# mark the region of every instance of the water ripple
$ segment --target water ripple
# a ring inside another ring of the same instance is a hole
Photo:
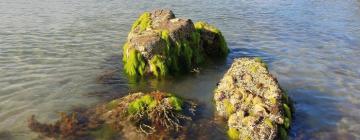
[[[128,89],[133,91],[161,89],[199,100],[206,105],[204,112],[210,116],[213,110],[211,103],[213,87],[235,58],[245,56],[263,58],[269,65],[270,72],[277,76],[280,83],[295,101],[297,110],[291,136],[295,139],[329,139],[333,138],[360,139],[360,96],[360,64],[357,62],[360,58],[360,2],[356,0],[253,0],[249,1],[243,0],[204,1],[198,0],[164,1],[135,1],[92,0],[76,1],[54,0],[2,0],[0,6],[0,139],[27,139],[34,136],[26,127],[26,118],[32,114],[39,114],[39,119],[43,121],[51,121],[56,119],[58,111],[68,111],[76,107],[86,107],[106,99],[118,97],[127,94]],[[138,83],[129,82],[127,78],[122,74],[121,54],[121,46],[124,42],[131,25],[141,12],[159,7],[170,8],[180,17],[189,17],[195,21],[204,20],[219,27],[222,31],[231,49],[227,62],[211,63],[203,69],[200,74],[181,77],[164,82],[151,80]]]

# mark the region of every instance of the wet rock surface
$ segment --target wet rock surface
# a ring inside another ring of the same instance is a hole
[[[220,31],[215,27],[203,22],[198,22],[194,24],[190,19],[186,19],[176,18],[174,14],[171,10],[165,10],[161,9],[143,13],[143,14],[137,19],[133,25],[123,49],[123,59],[125,72],[131,76],[136,76],[153,75],[157,77],[163,77],[170,74],[173,75],[177,73],[181,73],[188,72],[197,67],[205,60],[207,56],[226,56],[228,52],[226,42]]]
[[[265,63],[259,58],[242,58],[238,59],[235,59],[229,70],[227,72],[222,79],[215,90],[214,98],[216,106],[217,115],[224,117],[227,121],[228,125],[228,134],[231,139],[249,139],[253,140],[274,139],[287,139],[287,133],[290,127],[291,119],[290,101],[286,94],[280,87],[276,79],[269,73]]]

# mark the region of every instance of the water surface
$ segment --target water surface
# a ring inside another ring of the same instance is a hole
[[[212,91],[230,64],[233,58],[245,56],[257,56],[262,58],[268,63],[270,70],[278,79],[281,85],[295,102],[296,111],[293,125],[290,136],[294,139],[360,139],[360,5],[360,1],[356,0],[225,0],[218,1],[162,0],[157,1],[89,0],[72,1],[66,0],[1,0],[0,5],[0,139],[23,139],[36,138],[36,134],[30,132],[26,126],[26,119],[32,114],[37,114],[40,121],[50,122],[56,120],[59,112],[69,112],[75,108],[86,107],[117,97],[125,96],[129,91],[135,91],[157,89],[172,92],[179,95],[196,100],[205,105],[204,114],[211,115],[213,110],[212,101]],[[225,63],[217,63],[209,64],[198,74],[185,76],[181,78],[164,81],[151,80],[143,83],[132,83],[122,74],[121,53],[121,47],[125,40],[132,23],[143,11],[155,9],[156,8],[171,8],[177,16],[190,18],[195,21],[203,20],[215,25],[221,29],[232,51]],[[119,73],[116,77],[105,83],[98,82],[99,75],[104,77],[104,73]]]

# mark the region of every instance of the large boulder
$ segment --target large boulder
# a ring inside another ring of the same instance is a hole
[[[157,77],[162,77],[171,74],[182,72],[188,72],[204,61],[205,57],[209,55],[226,56],[228,52],[226,42],[220,31],[216,28],[204,22],[193,23],[190,19],[184,19],[176,18],[171,10],[155,10],[151,12],[145,12],[136,20],[131,29],[126,42],[123,47],[123,59],[125,72],[131,76],[153,75]]]
[[[265,63],[259,58],[254,59],[252,58],[242,58],[238,59],[235,59],[229,70],[227,72],[222,79],[215,90],[214,99],[215,101],[217,114],[227,119],[228,127],[229,127],[228,132],[229,137],[233,139],[248,139],[255,140],[286,139],[291,121],[291,113],[289,99],[280,87],[276,79],[269,73]]]

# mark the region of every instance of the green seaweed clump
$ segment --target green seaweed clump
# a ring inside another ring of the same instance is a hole
[[[198,46],[193,48],[193,57],[195,64],[202,64],[200,63],[204,62],[205,58],[203,50],[201,46],[200,47],[201,41],[200,33],[196,31],[197,32],[193,32],[191,36],[192,41],[190,45],[194,46]]]
[[[130,76],[144,75],[145,71],[145,67],[146,65],[145,61],[143,57],[140,52],[134,49],[130,48],[129,49],[128,43],[126,43],[123,48],[123,58],[125,73],[126,73]]]
[[[282,127],[278,128],[280,129],[279,132],[280,134],[279,135],[281,140],[287,140],[288,138],[288,134],[286,133],[288,133],[286,129]]]
[[[148,109],[151,109],[155,107],[157,103],[152,96],[148,95],[146,95],[142,96],[142,97],[135,100],[129,103],[128,107],[128,111],[130,114],[134,114],[144,111]]]
[[[259,57],[256,57],[254,58],[255,62],[261,63],[261,65],[267,69],[268,68],[267,64],[263,61],[264,60]]]
[[[195,23],[195,27],[196,31],[200,33],[200,34],[204,32],[210,32],[214,34],[215,34],[218,39],[220,47],[220,56],[227,56],[228,52],[229,54],[229,49],[227,45],[226,41],[224,37],[219,29],[205,22],[201,21]]]
[[[142,96],[143,97],[138,98],[133,101],[129,103],[127,110],[129,114],[133,114],[150,111],[156,107],[162,100],[166,98],[171,108],[176,111],[182,111],[184,102],[182,99],[172,94],[165,94],[158,92],[154,92],[154,93]]]
[[[200,34],[196,32],[193,32],[192,35],[191,39],[187,40],[174,41],[169,38],[169,33],[167,30],[163,30],[162,32],[161,30],[161,37],[166,43],[165,56],[167,61],[166,63],[168,67],[167,69],[172,73],[176,73],[181,71],[184,72],[189,71],[192,67],[200,64],[204,61],[203,54],[203,53],[200,48]]]
[[[167,66],[169,71],[177,73],[176,72],[180,71],[178,59],[178,55],[177,55],[179,51],[174,48],[171,43],[169,35],[169,31],[167,30],[163,30],[159,33],[161,33],[161,39],[165,41],[166,45],[165,47],[166,47],[164,55],[167,56],[166,63]]]
[[[141,28],[138,30],[141,32],[145,30],[149,27],[150,27],[151,23],[151,14],[148,12],[143,13],[137,20],[136,20],[132,26],[131,31],[134,31],[137,27]]]
[[[168,69],[168,68],[164,59],[159,55],[155,55],[149,62],[150,67],[150,71],[157,77],[162,77],[167,75]]]
[[[123,47],[123,58],[125,73],[131,76],[135,76],[139,75],[141,76],[145,75],[145,71],[147,66],[150,68],[146,70],[158,78],[164,77],[171,73],[171,74],[175,74],[181,72],[187,72],[191,70],[194,66],[198,65],[204,61],[204,56],[199,46],[200,42],[200,36],[198,32],[194,32],[190,41],[185,40],[173,43],[172,42],[169,36],[169,32],[166,30],[162,30],[160,33],[161,39],[166,43],[165,48],[163,54],[155,54],[146,64],[146,60],[143,57],[141,53],[135,49],[130,47],[128,42]]]
[[[169,97],[169,101],[172,107],[177,111],[181,111],[182,109],[183,103],[182,99],[181,99],[178,97],[172,95],[172,96]]]
[[[293,108],[291,100],[288,95],[285,91],[283,91],[282,98],[283,103],[282,106],[284,112],[284,116],[283,117],[284,121],[282,125],[278,125],[280,130],[279,131],[279,139],[283,140],[287,140],[288,138],[288,133],[290,129],[291,125],[292,118]]]
[[[128,113],[125,120],[131,120],[134,125],[138,127],[140,131],[146,133],[144,134],[154,133],[156,129],[163,128],[167,128],[169,131],[174,130],[179,130],[182,126],[185,121],[190,121],[192,117],[185,113],[190,110],[194,110],[194,106],[190,105],[189,103],[178,97],[172,94],[165,93],[156,91],[151,93],[140,96],[128,103],[126,108]]]

